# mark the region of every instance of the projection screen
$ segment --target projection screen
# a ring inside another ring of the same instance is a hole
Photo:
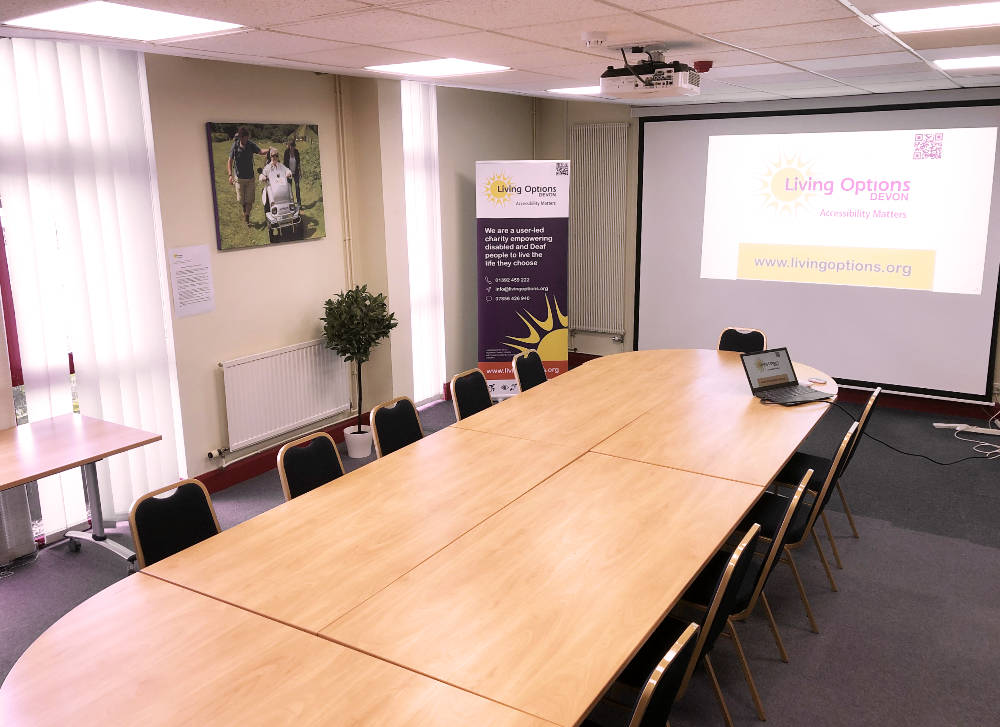
[[[638,348],[715,347],[722,329],[730,325],[763,329],[771,346],[787,346],[793,358],[814,365],[847,384],[882,384],[891,390],[977,400],[991,399],[1000,245],[992,196],[998,182],[997,140],[1000,106],[987,105],[785,114],[647,118],[641,122],[636,327]]]

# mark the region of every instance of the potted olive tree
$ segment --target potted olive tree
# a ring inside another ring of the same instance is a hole
[[[349,457],[362,458],[370,455],[372,443],[371,428],[362,424],[362,364],[370,359],[372,349],[398,325],[393,313],[389,311],[385,294],[370,294],[365,284],[340,293],[325,302],[324,331],[326,346],[334,351],[348,362],[356,362],[357,380],[357,424],[344,431]]]

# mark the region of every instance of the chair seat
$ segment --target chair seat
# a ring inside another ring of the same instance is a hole
[[[802,478],[809,469],[815,470],[807,486],[810,491],[816,492],[820,489],[828,474],[833,461],[828,458],[796,451],[792,456],[787,464],[776,477],[777,481],[798,486]]]

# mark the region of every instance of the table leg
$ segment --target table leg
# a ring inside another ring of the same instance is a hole
[[[77,540],[86,540],[101,546],[127,561],[134,562],[135,558],[135,553],[121,545],[107,538],[104,527],[96,466],[96,462],[89,462],[81,466],[84,488],[87,494],[88,500],[90,506],[92,527],[91,532],[72,531],[66,532],[65,536],[70,539]]]

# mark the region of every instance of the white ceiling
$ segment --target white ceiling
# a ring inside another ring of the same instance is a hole
[[[1000,27],[893,35],[881,33],[865,22],[876,12],[985,1],[965,0],[838,0],[398,0],[296,0],[286,3],[269,0],[114,0],[126,4],[239,23],[249,29],[225,35],[159,43],[103,42],[144,51],[352,75],[377,75],[364,70],[365,66],[452,56],[512,67],[513,71],[441,80],[448,85],[545,96],[546,89],[596,84],[607,64],[621,65],[615,51],[585,48],[583,32],[604,31],[610,44],[662,40],[671,47],[670,58],[683,61],[712,60],[715,68],[702,77],[702,96],[665,101],[680,103],[803,98],[1000,85],[1000,71],[939,71],[930,62],[939,58],[1000,54]],[[3,0],[0,21],[75,3],[79,0]],[[63,37],[9,27],[0,24],[0,36]]]

